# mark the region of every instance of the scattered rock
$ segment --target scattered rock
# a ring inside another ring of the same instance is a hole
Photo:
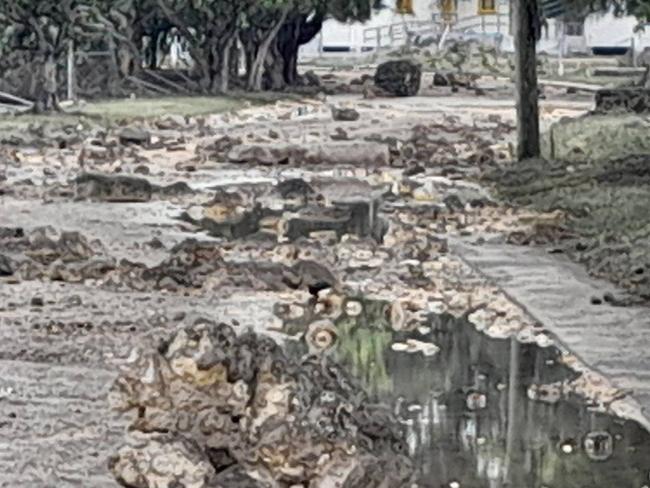
[[[342,165],[367,166],[374,167],[390,165],[390,154],[387,146],[383,144],[357,141],[334,141],[329,143],[299,145],[278,143],[272,144],[244,144],[234,147],[228,154],[227,159],[231,162],[236,163],[270,165],[315,165],[322,164],[335,166]]]
[[[612,88],[602,89],[597,92],[595,98],[595,112],[600,113],[606,113],[629,112],[645,114],[650,113],[650,89],[643,87],[625,87],[623,88]]]
[[[155,194],[166,197],[175,197],[185,195],[190,195],[194,193],[194,190],[185,182],[177,182],[164,186],[155,186],[153,187]]]
[[[121,175],[115,176],[87,173],[83,173],[75,179],[75,188],[76,198],[82,200],[91,200],[109,202],[146,202],[152,199],[153,187],[146,179]]]
[[[261,144],[255,145],[247,144],[244,144],[233,147],[228,153],[227,158],[230,162],[249,164],[274,165],[287,164],[291,155],[292,146],[286,145],[279,145]]]
[[[320,79],[316,73],[312,70],[310,70],[303,74],[303,81],[306,87],[307,86],[316,87],[320,87],[322,84]]]
[[[434,75],[433,80],[433,86],[444,87],[451,85],[448,79],[445,75],[444,75],[438,72],[437,71]]]
[[[136,174],[145,175],[149,175],[151,172],[148,166],[147,166],[143,164],[136,166],[133,171],[135,175]]]
[[[283,199],[304,199],[315,194],[316,193],[312,186],[304,180],[300,178],[293,178],[279,182],[276,186],[276,190]]]
[[[142,128],[134,127],[125,127],[119,132],[118,136],[119,142],[123,145],[128,145],[132,144],[141,146],[145,146],[151,144],[151,134],[146,130]]]
[[[6,256],[0,253],[0,277],[13,276],[14,272],[11,260]]]
[[[336,121],[355,121],[359,120],[360,116],[359,112],[353,108],[333,107],[331,108],[333,119]]]
[[[183,129],[187,127],[187,121],[185,117],[181,115],[175,114],[170,114],[164,116],[156,121],[155,124],[158,129],[165,130],[179,130]]]
[[[343,128],[339,127],[337,127],[334,133],[330,135],[330,138],[335,141],[339,141],[350,140],[350,138],[348,134]]]
[[[383,63],[378,66],[374,79],[375,85],[391,95],[398,96],[413,96],[417,94],[420,88],[421,78],[422,75],[421,66],[409,60],[397,60]]]
[[[376,98],[377,95],[375,91],[373,83],[370,81],[366,81],[363,85],[362,92],[363,98],[369,100]]]

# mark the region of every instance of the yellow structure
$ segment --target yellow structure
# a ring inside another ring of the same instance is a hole
[[[442,18],[447,21],[453,21],[456,13],[456,0],[440,0],[440,10]]]
[[[413,5],[413,0],[397,0],[396,5],[396,9],[397,13],[404,14],[414,14]]]
[[[496,0],[478,0],[478,15],[489,15],[497,13]]]

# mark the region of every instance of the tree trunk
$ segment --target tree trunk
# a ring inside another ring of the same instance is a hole
[[[40,81],[37,85],[37,89],[33,111],[37,112],[46,112],[60,109],[58,98],[57,63],[54,54],[50,53],[45,56],[42,66],[42,70],[39,75]]]
[[[233,80],[237,83],[239,83],[240,62],[241,61],[242,53],[241,44],[238,38],[234,38],[234,43],[231,49],[229,60],[229,76],[231,84]]]
[[[271,47],[265,59],[265,65],[263,81],[263,88],[274,91],[281,91],[286,87],[283,57],[279,49],[278,43],[274,43]]]
[[[297,63],[297,57],[299,48],[300,34],[301,27],[305,19],[303,15],[288,22],[286,22],[276,38],[275,47],[277,63],[282,65],[278,68],[282,74],[282,84],[291,86],[296,84],[298,80]]]
[[[518,160],[540,157],[539,111],[538,100],[537,67],[536,44],[539,33],[539,20],[536,0],[515,0],[515,48],[517,118],[518,145],[517,152]]]
[[[288,84],[293,85],[298,81],[298,65],[299,51],[301,46],[310,42],[318,35],[322,28],[324,16],[319,13],[315,15],[313,19],[308,21],[303,17],[296,30],[296,43],[292,44],[287,47],[285,62],[285,78]]]
[[[258,47],[257,54],[252,64],[250,72],[248,74],[248,78],[247,89],[255,91],[261,91],[265,64],[266,59],[272,43],[275,39],[284,23],[288,14],[288,9],[285,8],[273,27],[268,32],[261,43]]]
[[[272,88],[277,90],[285,88],[287,86],[294,86],[299,82],[298,65],[299,50],[302,45],[311,41],[321,30],[323,21],[323,17],[319,15],[315,16],[312,20],[308,21],[305,15],[301,15],[284,23],[274,42],[274,47],[271,51],[273,59],[267,61],[267,72],[271,69],[267,78]],[[278,73],[282,73],[282,81],[279,80]]]
[[[228,92],[229,88],[229,81],[230,77],[231,63],[230,58],[232,54],[235,41],[237,37],[237,32],[235,31],[230,34],[223,48],[222,55],[221,63],[220,84],[219,91],[224,94]]]

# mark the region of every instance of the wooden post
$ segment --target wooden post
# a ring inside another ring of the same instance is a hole
[[[564,63],[563,59],[565,47],[566,26],[564,22],[560,22],[562,23],[556,24],[556,30],[559,26],[560,32],[560,36],[558,48],[558,76],[563,78],[564,74]]]
[[[540,157],[540,149],[539,118],[536,44],[539,20],[536,0],[514,0],[515,10],[515,37],[516,93],[518,142],[517,156],[518,160]]]
[[[75,66],[74,43],[71,39],[68,41],[67,64],[67,100],[74,100],[74,72]]]
[[[504,476],[504,482],[510,481],[510,475],[512,471],[513,459],[516,448],[515,444],[519,425],[518,401],[519,387],[520,351],[520,344],[515,334],[510,340],[509,376],[508,383],[507,429],[506,436],[506,450]]]

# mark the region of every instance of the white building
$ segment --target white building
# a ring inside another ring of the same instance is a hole
[[[407,32],[422,39],[429,37],[438,41],[447,29],[446,37],[473,37],[498,44],[501,49],[511,52],[514,48],[511,23],[511,0],[386,0],[387,8],[380,10],[366,23],[343,23],[333,20],[326,21],[320,35],[309,44],[303,47],[302,56],[329,55],[370,52],[380,47],[398,47],[406,42]],[[634,32],[638,21],[633,17],[616,18],[612,12],[590,14],[584,21],[565,22],[550,18],[544,26],[538,50],[549,53],[557,53],[560,48],[565,55],[580,53],[621,54],[632,47],[639,53],[650,44],[650,32]]]

